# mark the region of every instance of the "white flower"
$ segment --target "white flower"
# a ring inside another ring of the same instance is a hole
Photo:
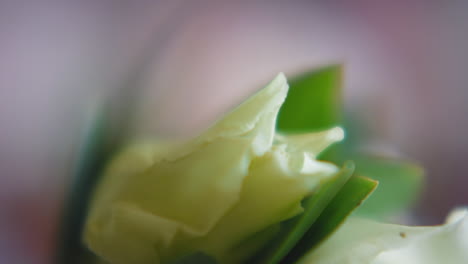
[[[298,264],[461,264],[468,263],[468,210],[464,209],[453,212],[443,226],[413,227],[381,223],[357,218],[351,218],[334,234],[326,241],[303,258]]]
[[[172,260],[186,254],[201,252],[216,258],[220,263],[239,263],[263,245],[270,239],[281,222],[302,212],[301,201],[316,190],[320,184],[332,179],[339,170],[334,164],[316,161],[315,157],[327,146],[343,138],[342,128],[335,128],[324,132],[299,135],[276,135],[275,130],[277,114],[287,95],[288,87],[285,76],[281,73],[266,87],[235,109],[197,138],[186,142],[151,143],[133,146],[123,151],[108,167],[95,191],[84,233],[85,242],[91,250],[110,263],[150,263],[155,264]]]

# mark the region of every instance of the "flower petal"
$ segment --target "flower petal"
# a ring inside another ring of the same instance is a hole
[[[465,210],[462,215],[442,226],[414,227],[386,224],[357,218],[351,219],[347,222],[327,241],[304,257],[299,263],[304,264],[312,263],[317,264],[377,264],[404,263],[413,264],[464,263],[468,258],[468,211]]]
[[[246,255],[244,251],[235,248],[241,244],[251,250],[254,246],[247,246],[248,238],[260,230],[264,230],[303,212],[301,201],[317,189],[319,185],[331,179],[339,170],[336,166],[328,163],[314,161],[315,170],[305,171],[300,168],[291,167],[291,159],[297,158],[290,155],[282,149],[275,147],[263,156],[252,161],[248,175],[245,179],[238,203],[225,215],[208,235],[194,242],[206,252],[212,253],[223,263],[242,263]],[[254,241],[258,248],[264,244]]]
[[[277,135],[276,139],[278,143],[284,143],[288,144],[288,148],[294,150],[299,150],[307,152],[315,158],[315,157],[332,144],[340,141],[344,139],[344,130],[340,127],[334,127],[334,128],[319,132],[302,134],[295,134]]]

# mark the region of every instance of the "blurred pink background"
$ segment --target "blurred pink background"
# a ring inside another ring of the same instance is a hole
[[[90,101],[98,95],[115,89],[156,35],[151,73],[146,76],[138,112],[135,132],[137,136],[162,135],[190,136],[198,132],[217,117],[281,71],[290,76],[312,67],[333,63],[345,63],[345,103],[349,109],[358,110],[372,128],[372,140],[422,164],[427,169],[427,187],[415,213],[421,223],[439,223],[452,207],[468,203],[467,185],[468,127],[468,88],[467,51],[468,2],[464,1],[355,1],[124,1],[4,1],[0,1],[0,172],[2,182],[0,189],[0,263],[49,263],[53,253],[59,215],[76,154],[83,115]]]

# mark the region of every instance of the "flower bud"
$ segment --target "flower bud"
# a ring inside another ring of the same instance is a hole
[[[274,235],[282,221],[289,219],[302,212],[301,201],[314,193],[320,185],[331,179],[339,170],[334,164],[316,161],[316,156],[329,145],[343,138],[343,129],[337,128],[322,132],[297,135],[278,135],[275,130],[277,114],[289,90],[285,76],[281,73],[268,85],[225,116],[206,131],[194,139],[182,142],[164,142],[133,145],[122,151],[107,167],[95,190],[84,232],[84,239],[88,247],[99,256],[110,263],[166,263],[188,254],[200,252],[210,256],[222,263],[239,263],[261,247]]]

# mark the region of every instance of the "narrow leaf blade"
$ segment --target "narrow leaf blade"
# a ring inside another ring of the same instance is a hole
[[[282,223],[281,230],[271,242],[261,251],[246,263],[254,263],[258,264],[262,263],[267,264],[273,264],[280,263],[281,259],[285,257],[318,218],[320,214],[348,180],[354,171],[354,164],[351,162],[346,162],[340,172],[335,177],[335,179],[326,183],[313,195],[303,201],[304,212],[300,215]]]
[[[294,263],[309,251],[316,247],[335,231],[356,208],[360,206],[363,201],[374,191],[377,186],[378,182],[369,178],[360,176],[354,176],[350,178],[339,192],[328,205],[318,218],[288,255],[280,263]]]

